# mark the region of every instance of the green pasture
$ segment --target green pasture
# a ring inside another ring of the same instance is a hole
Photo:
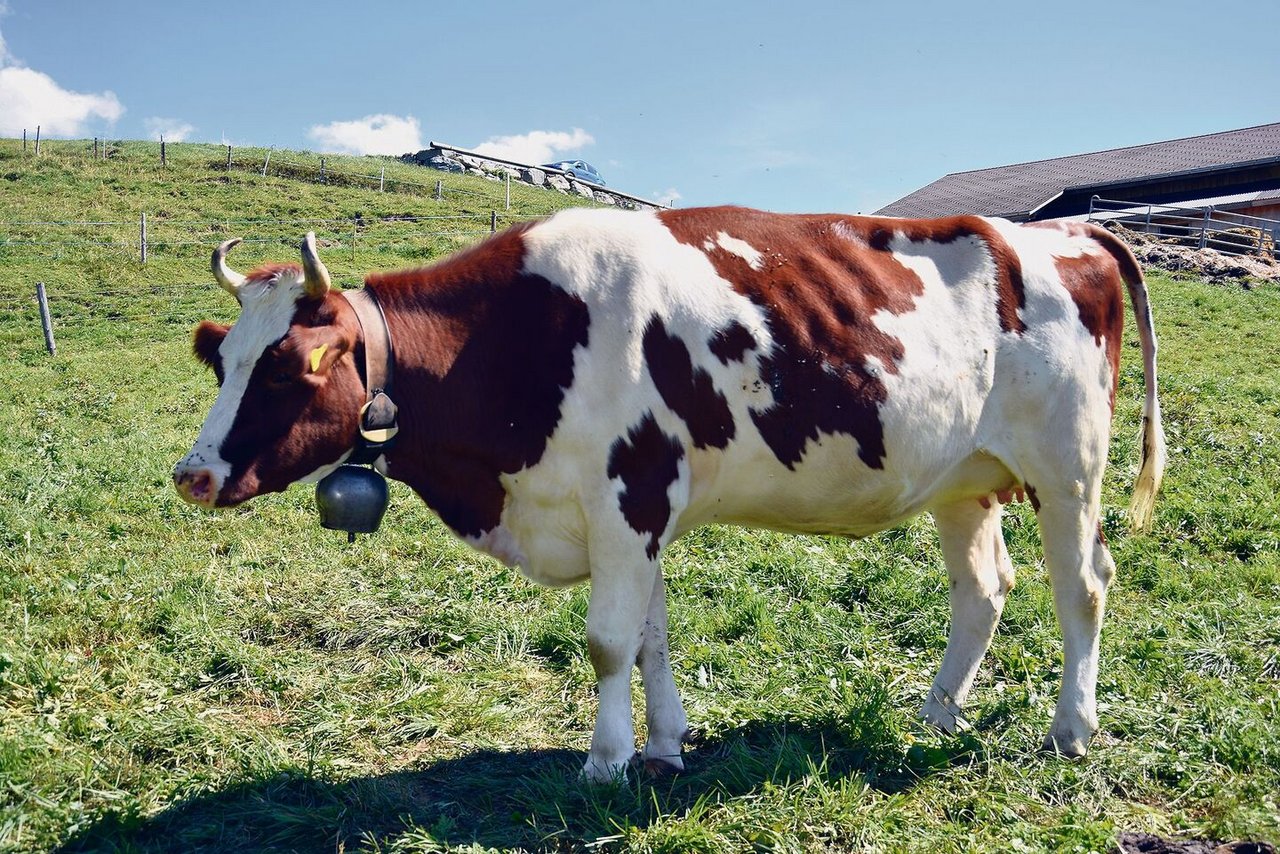
[[[387,192],[299,175],[259,175],[265,150],[243,152],[244,166],[227,171],[220,146],[171,146],[163,167],[155,144],[120,143],[107,161],[92,159],[92,141],[46,143],[38,161],[15,140],[0,140],[0,851],[419,851],[508,849],[586,851],[1115,851],[1117,833],[1280,841],[1280,287],[1219,286],[1149,271],[1171,462],[1151,534],[1125,530],[1142,383],[1136,336],[1127,341],[1105,497],[1105,529],[1119,568],[1103,633],[1099,736],[1081,762],[1040,754],[1060,678],[1060,642],[1031,510],[1013,505],[1004,526],[1019,578],[968,709],[969,731],[945,737],[914,720],[942,654],[948,622],[946,577],[929,518],[860,542],[725,528],[696,530],[667,552],[673,667],[697,734],[684,776],[589,789],[576,782],[596,708],[583,630],[587,589],[544,590],[453,540],[419,501],[396,483],[383,531],[353,544],[318,526],[308,487],[215,515],[184,505],[169,484],[172,464],[187,451],[216,392],[214,378],[190,356],[190,329],[202,317],[233,321],[236,304],[207,275],[208,249],[228,235],[255,239],[231,255],[234,266],[291,259],[311,219],[335,280],[353,286],[365,270],[421,263],[484,235],[496,209],[502,224],[573,202],[550,192],[518,187],[507,212],[503,185],[369,158],[330,158],[326,166],[423,182],[422,192]],[[46,354],[33,293],[37,280],[49,287],[58,354]],[[139,263],[136,231],[148,213],[149,262]]]

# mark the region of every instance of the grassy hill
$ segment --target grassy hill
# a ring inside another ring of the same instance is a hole
[[[945,573],[929,519],[859,542],[727,529],[699,529],[668,552],[674,673],[701,737],[681,778],[601,790],[575,783],[596,707],[583,633],[587,590],[543,590],[454,541],[422,505],[397,483],[384,531],[351,545],[316,524],[310,489],[299,488],[217,516],[184,505],[168,481],[215,395],[214,379],[190,357],[190,328],[202,317],[233,321],[236,304],[207,275],[208,250],[226,236],[246,236],[235,264],[294,259],[300,234],[314,227],[334,278],[351,286],[369,269],[420,263],[487,233],[495,209],[502,224],[573,202],[556,194],[513,186],[513,211],[505,211],[505,187],[374,159],[327,158],[323,185],[314,154],[273,152],[279,173],[259,174],[267,151],[238,151],[231,171],[219,146],[171,146],[163,168],[155,144],[125,143],[94,161],[91,142],[44,142],[40,160],[0,139],[0,851],[427,851],[480,848],[665,850],[1115,851],[1118,831],[1280,841],[1280,287],[1230,288],[1151,273],[1171,462],[1153,533],[1134,537],[1121,524],[1134,471],[1141,374],[1134,339],[1126,342],[1115,438],[1105,491],[1106,528],[1119,568],[1103,636],[1099,734],[1089,758],[1073,763],[1038,753],[1060,677],[1060,644],[1033,517],[1024,505],[1011,507],[1005,531],[1020,576],[968,710],[973,729],[948,738],[913,720],[942,654],[948,621]],[[49,286],[59,351],[47,356],[32,294],[37,280]],[[385,165],[389,192],[334,173],[380,176]],[[140,214],[148,214],[148,262],[138,261]]]

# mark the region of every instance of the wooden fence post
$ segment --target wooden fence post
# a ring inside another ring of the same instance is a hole
[[[25,128],[23,130],[23,149],[24,155],[27,151],[27,132]]]
[[[495,233],[497,229],[497,223],[498,215],[496,210],[491,210],[491,233]]]
[[[232,147],[229,143],[226,147],[227,149],[227,159],[226,161],[227,165],[226,167],[228,172],[230,172],[232,168]]]
[[[325,158],[322,157],[320,160],[320,171],[319,182],[323,184],[326,183],[326,163]]]
[[[145,212],[141,213],[140,228],[140,260],[143,265],[147,262],[147,225]]]
[[[438,201],[442,200],[442,181],[438,179],[436,183],[435,194],[434,198]]]
[[[93,153],[94,151],[93,158],[95,161],[99,159],[99,138],[95,136],[94,140]]]
[[[56,355],[56,346],[53,335],[52,326],[44,282],[38,282],[36,288],[42,325],[47,349],[50,355]]]
[[[167,166],[166,145],[165,140],[161,134],[160,141],[160,153],[162,166]]]

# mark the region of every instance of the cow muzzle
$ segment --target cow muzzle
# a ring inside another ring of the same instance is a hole
[[[174,485],[180,496],[189,503],[208,508],[212,508],[215,504],[220,488],[220,478],[210,468],[191,466],[184,461],[175,468],[173,475]]]

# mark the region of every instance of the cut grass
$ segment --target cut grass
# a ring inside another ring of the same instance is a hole
[[[594,719],[593,675],[584,648],[586,589],[543,590],[453,540],[418,500],[396,485],[385,529],[350,546],[317,525],[309,491],[301,488],[216,516],[183,505],[168,483],[171,465],[189,446],[215,393],[213,379],[189,357],[189,327],[201,317],[234,320],[234,303],[206,279],[207,245],[157,253],[147,265],[91,247],[0,247],[0,815],[0,849],[106,851],[600,849],[641,850],[1113,850],[1119,829],[1280,842],[1280,497],[1280,288],[1244,290],[1151,274],[1171,464],[1151,535],[1129,535],[1122,521],[1134,472],[1141,377],[1134,339],[1127,342],[1105,499],[1106,531],[1119,567],[1103,637],[1099,701],[1102,730],[1088,759],[1072,763],[1038,753],[1060,678],[1060,643],[1032,514],[1014,505],[1004,526],[1019,577],[967,712],[974,729],[953,738],[925,729],[913,719],[941,657],[949,615],[937,539],[927,518],[861,542],[724,528],[695,530],[667,552],[674,670],[700,740],[688,753],[689,772],[673,780],[584,789],[575,779]],[[353,216],[356,210],[392,211],[409,197],[210,170],[216,150],[161,171],[145,144],[126,144],[106,164],[56,150],[36,164],[12,141],[0,141],[0,219],[119,219],[163,209],[172,221]],[[382,248],[322,249],[338,279],[354,283],[360,269],[409,265],[449,247],[409,238]],[[51,283],[60,354],[46,356],[28,285]],[[274,242],[241,248],[250,260],[295,258],[297,225]],[[444,176],[480,193],[486,181]],[[413,197],[415,212],[437,203]]]

